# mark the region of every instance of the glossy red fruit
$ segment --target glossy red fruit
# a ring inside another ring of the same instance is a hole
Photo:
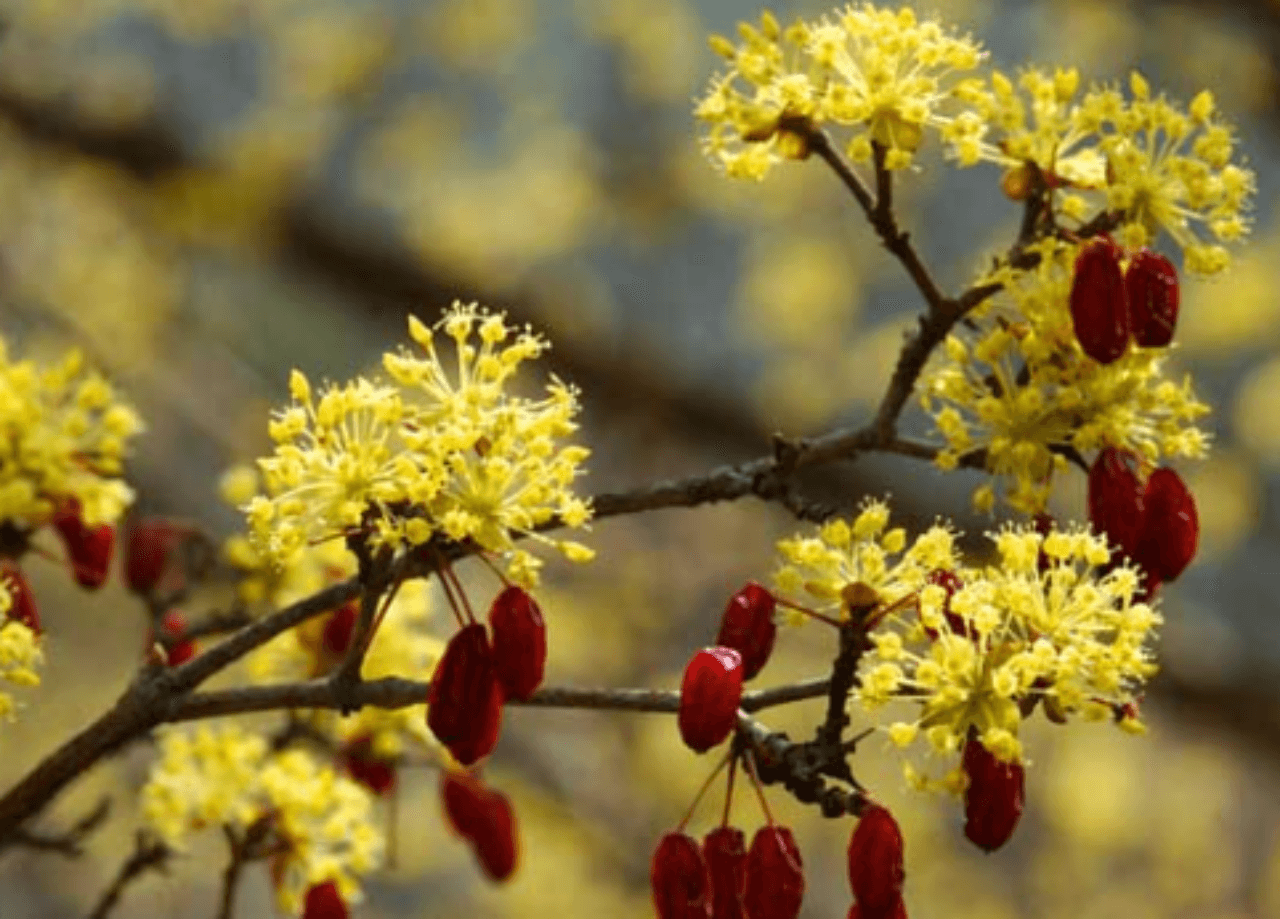
[[[484,818],[484,799],[489,791],[480,779],[469,772],[451,771],[443,771],[441,777],[441,796],[444,813],[451,827],[462,837],[469,839],[476,833],[481,822]]]
[[[494,661],[498,678],[508,699],[525,700],[531,696],[543,680],[547,651],[546,626],[538,605],[526,591],[516,586],[509,586],[495,597],[489,612],[489,622],[493,637]]]
[[[160,629],[163,634],[170,639],[177,638],[185,633],[187,624],[184,616],[178,610],[169,610],[162,617],[160,623]],[[179,666],[192,658],[195,654],[196,649],[194,641],[184,640],[168,646],[167,662],[170,667]]]
[[[453,828],[470,843],[481,868],[489,879],[498,882],[506,880],[513,874],[518,862],[519,847],[516,821],[509,799],[502,793],[485,785],[477,776],[466,772],[445,772],[442,776],[441,793],[446,817]]]
[[[685,744],[695,751],[701,753],[723,742],[733,730],[742,693],[743,673],[742,656],[738,651],[723,647],[714,647],[698,651],[689,662],[683,677],[678,715],[678,727]]]
[[[1163,347],[1169,345],[1174,335],[1179,309],[1179,286],[1176,268],[1164,255],[1143,248],[1134,255],[1125,274],[1125,282],[1131,330],[1137,344],[1143,347]]]
[[[764,826],[757,831],[747,856],[746,867],[746,881],[743,900],[746,914],[751,919],[794,919],[799,914],[805,889],[802,860],[791,831],[786,827]]]
[[[683,833],[672,832],[663,836],[653,854],[650,869],[651,891],[658,919],[708,919],[711,915],[711,880],[708,868],[696,841]]]
[[[1126,352],[1130,332],[1126,290],[1121,266],[1122,250],[1110,239],[1095,239],[1085,244],[1076,259],[1069,303],[1075,334],[1085,354],[1102,364],[1112,363]]]
[[[125,544],[124,576],[128,589],[136,594],[147,595],[153,591],[165,573],[171,554],[178,544],[181,536],[169,520],[158,517],[147,517],[136,522],[125,531]]]
[[[776,638],[777,627],[774,618],[776,599],[767,589],[755,582],[750,582],[731,597],[724,612],[716,640],[716,645],[733,649],[741,653],[743,664],[743,680],[753,679],[768,661]]]
[[[1193,496],[1174,470],[1164,467],[1155,470],[1148,480],[1143,499],[1143,513],[1135,558],[1139,565],[1161,582],[1173,581],[1182,573],[1195,555],[1198,545],[1198,516]]]
[[[375,754],[368,738],[358,738],[346,744],[342,751],[341,760],[345,770],[352,779],[365,787],[376,796],[384,796],[394,789],[397,777],[396,763],[392,760],[385,759]]]
[[[902,835],[897,823],[888,810],[877,804],[867,804],[850,838],[847,854],[849,877],[852,890],[864,916],[879,915],[891,909],[900,898],[905,877]]]
[[[946,594],[943,609],[944,616],[951,631],[955,634],[966,637],[969,635],[968,625],[961,616],[951,611],[951,599],[957,591],[963,587],[963,582],[953,570],[936,569],[928,576],[928,583],[942,587]],[[926,632],[931,639],[935,639],[939,636],[937,630],[926,627]]]
[[[25,625],[38,635],[43,631],[34,595],[21,569],[13,562],[6,561],[0,564],[0,580],[6,583],[10,597],[10,604],[7,614],[7,619],[16,621]]]
[[[80,502],[76,499],[69,499],[63,503],[54,516],[53,524],[62,538],[74,578],[83,587],[94,589],[100,588],[107,578],[115,536],[114,526],[105,524],[92,528],[85,527],[82,519]]]
[[[703,854],[708,867],[712,888],[712,919],[744,919],[744,897],[747,855],[744,834],[736,827],[722,826],[707,834],[703,842]]]
[[[908,919],[903,899],[899,897],[888,909],[880,911],[865,911],[856,902],[851,906],[846,919]]]
[[[490,753],[496,744],[501,721],[503,697],[501,686],[497,680],[487,633],[483,624],[473,624],[462,629],[450,640],[437,666],[428,699],[427,725],[460,763],[470,765]]]
[[[1090,521],[1095,531],[1105,536],[1113,548],[1113,559],[1117,550],[1121,556],[1133,557],[1137,547],[1139,529],[1143,514],[1143,488],[1136,473],[1137,457],[1131,452],[1108,446],[1101,450],[1088,474],[1088,505]]]
[[[966,837],[984,851],[991,852],[1003,846],[1014,832],[1023,810],[1025,798],[1025,772],[1022,764],[1001,762],[974,737],[966,741],[961,765],[968,777],[969,783],[964,795]]]
[[[334,611],[326,618],[322,632],[322,643],[326,652],[336,658],[343,658],[349,649],[355,626],[359,616],[358,604],[354,601],[350,601]]]
[[[327,881],[321,884],[315,885],[308,889],[304,903],[302,919],[346,919],[349,915],[348,909],[333,881]]]

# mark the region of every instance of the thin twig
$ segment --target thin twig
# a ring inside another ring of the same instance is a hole
[[[103,797],[94,808],[78,821],[67,831],[56,834],[51,834],[19,828],[6,839],[0,842],[0,851],[11,846],[58,853],[69,858],[75,858],[83,855],[83,842],[105,822],[111,811],[111,798]]]
[[[140,831],[135,838],[135,847],[133,852],[121,867],[115,878],[96,904],[88,919],[105,919],[117,904],[128,885],[151,869],[163,871],[171,854],[171,850],[163,843]]]

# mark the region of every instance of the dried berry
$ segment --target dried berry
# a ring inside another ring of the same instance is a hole
[[[698,651],[689,662],[683,678],[678,715],[678,727],[685,744],[695,751],[701,753],[723,742],[733,730],[742,693],[743,672],[742,657],[738,651],[723,646]]]
[[[1107,537],[1108,541],[1121,556],[1134,557],[1143,510],[1143,491],[1135,467],[1138,457],[1127,451],[1108,446],[1101,450],[1088,474],[1088,505],[1090,521],[1095,531]]]
[[[158,517],[148,517],[138,521],[126,529],[124,576],[128,589],[136,594],[147,595],[153,591],[165,573],[171,554],[178,544],[180,538],[179,533],[170,520]]]
[[[539,607],[530,595],[520,587],[510,586],[497,595],[489,611],[489,621],[493,636],[494,660],[498,679],[502,684],[506,699],[527,700],[542,683],[547,653],[546,627]]]
[[[347,919],[349,914],[346,904],[343,900],[334,882],[330,880],[309,888],[306,895],[301,919]]]
[[[345,656],[349,648],[359,614],[359,609],[356,601],[350,601],[326,616],[322,633],[322,641],[325,651],[334,658],[341,658]]]
[[[770,657],[776,636],[777,628],[774,618],[776,603],[774,596],[761,585],[751,581],[731,597],[722,617],[716,645],[737,650],[742,656],[744,681],[749,680],[758,674]]]
[[[1022,764],[1001,762],[974,737],[967,739],[963,754],[962,767],[968,778],[968,786],[964,795],[966,837],[984,851],[991,852],[1001,847],[1011,837],[1023,811],[1025,796],[1025,773]]]
[[[745,876],[747,856],[744,834],[736,827],[722,826],[707,834],[703,842],[703,854],[708,867],[712,888],[712,919],[741,919],[745,916],[744,905]]]
[[[968,625],[961,616],[951,611],[951,600],[955,593],[963,587],[963,582],[957,574],[953,571],[942,569],[936,569],[928,576],[928,583],[942,587],[946,595],[943,607],[943,613],[949,627],[953,633],[965,637],[969,635]],[[926,628],[926,632],[931,639],[936,639],[938,635],[935,629]]]
[[[899,897],[889,908],[881,911],[868,911],[861,908],[856,902],[851,906],[846,919],[908,919],[903,899]]]
[[[896,901],[900,900],[905,877],[902,836],[897,823],[888,810],[877,804],[868,804],[864,809],[850,839],[848,850],[848,869],[851,888],[864,916],[880,915],[891,909]]]
[[[1085,244],[1076,259],[1069,303],[1075,334],[1085,354],[1102,364],[1112,363],[1124,354],[1127,349],[1130,330],[1126,291],[1121,264],[1122,250],[1110,239],[1095,239]]]
[[[163,635],[170,639],[177,639],[186,632],[187,625],[184,616],[178,610],[169,610],[161,617],[160,630]],[[184,640],[167,645],[168,649],[166,658],[168,665],[172,667],[181,665],[192,658],[195,654],[195,643],[191,640]]]
[[[509,800],[504,794],[487,786],[474,773],[446,771],[442,777],[441,791],[445,814],[453,828],[470,843],[481,868],[489,879],[498,882],[504,881],[513,874],[518,862],[518,836],[514,813]]]
[[[1177,578],[1194,557],[1198,544],[1198,516],[1193,496],[1175,471],[1166,467],[1155,469],[1148,480],[1143,499],[1143,513],[1134,557],[1140,567],[1160,582],[1168,582]]]
[[[696,841],[684,833],[672,832],[663,836],[653,854],[650,869],[651,890],[658,919],[708,919],[711,915],[711,881],[707,865]]]
[[[799,914],[805,889],[802,860],[791,831],[786,827],[766,826],[757,831],[747,856],[744,902],[746,913],[752,919],[794,919]]]
[[[54,516],[53,524],[62,538],[75,580],[83,587],[94,589],[100,588],[107,578],[114,542],[115,530],[111,525],[105,524],[92,528],[86,527],[83,522],[80,503],[76,498],[64,501]]]
[[[370,738],[361,737],[348,742],[343,749],[341,756],[343,766],[352,779],[365,787],[376,796],[384,796],[394,789],[397,777],[396,761],[379,756],[374,752]]]
[[[1131,330],[1137,344],[1143,347],[1165,347],[1172,341],[1179,311],[1179,287],[1176,269],[1166,257],[1143,248],[1133,256],[1125,275],[1125,282]]]
[[[34,595],[21,569],[13,562],[5,561],[0,564],[0,580],[7,583],[10,596],[10,604],[7,614],[7,619],[16,621],[25,625],[38,635],[43,631]]]
[[[437,738],[461,764],[469,765],[491,752],[496,744],[501,720],[503,698],[501,685],[497,680],[487,633],[483,625],[473,624],[460,630],[448,643],[436,669],[428,699],[427,724]]]

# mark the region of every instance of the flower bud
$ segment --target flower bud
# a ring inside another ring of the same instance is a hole
[[[460,630],[448,643],[436,669],[428,699],[427,724],[437,738],[461,764],[470,765],[490,753],[496,744],[501,720],[503,699],[501,686],[496,677],[488,638],[484,625],[473,624]]]
[[[1129,313],[1121,264],[1122,251],[1112,240],[1101,238],[1085,243],[1076,259],[1069,303],[1075,334],[1085,354],[1102,364],[1110,364],[1122,356],[1127,349],[1129,336]]]
[[[963,753],[962,766],[968,777],[968,786],[964,794],[965,818],[965,835],[977,846],[988,853],[1001,847],[1010,838],[1020,819],[1025,799],[1024,768],[1020,763],[1002,763],[974,736],[967,740]]]
[[[1182,573],[1195,555],[1198,544],[1198,515],[1193,497],[1177,473],[1169,468],[1163,467],[1155,470],[1149,478],[1143,498],[1143,512],[1135,559],[1139,565],[1159,582],[1173,581]]]
[[[179,533],[168,519],[157,517],[148,517],[138,521],[125,530],[125,553],[124,576],[128,590],[140,595],[147,595],[151,593],[164,575],[172,552],[179,542]]]
[[[16,563],[5,561],[0,563],[0,580],[6,583],[10,597],[10,605],[7,612],[7,619],[22,623],[38,636],[42,631],[38,609],[33,593],[23,573]]]
[[[703,842],[703,854],[709,870],[712,889],[712,919],[744,919],[744,896],[747,855],[744,836],[741,830],[728,826],[722,826],[708,833]]]
[[[84,525],[81,515],[81,506],[78,499],[72,498],[63,502],[54,516],[53,524],[62,538],[75,580],[82,586],[89,589],[96,589],[102,586],[107,577],[114,541],[114,528],[107,523],[91,529]]]
[[[1122,555],[1133,557],[1136,551],[1140,524],[1143,516],[1143,490],[1133,466],[1138,460],[1131,452],[1106,446],[1099,454],[1089,471],[1088,480],[1088,505],[1090,521],[1095,531],[1106,536],[1113,549],[1113,560],[1117,551]]]
[[[895,901],[900,900],[905,877],[902,836],[897,823],[888,810],[879,805],[871,803],[865,807],[851,836],[848,848],[848,869],[851,888],[864,917],[884,915],[893,908]]]
[[[707,865],[695,840],[683,833],[671,832],[662,837],[651,859],[650,875],[652,895],[658,919],[708,919],[711,915],[711,880]]]
[[[738,651],[742,655],[744,681],[749,680],[758,674],[770,657],[777,631],[774,615],[776,604],[774,596],[761,585],[751,581],[731,597],[722,618],[715,644]]]
[[[1125,286],[1129,309],[1130,325],[1135,340],[1141,347],[1163,347],[1170,344],[1177,322],[1179,307],[1179,287],[1176,269],[1170,261],[1162,255],[1144,248],[1134,255],[1125,274]]]
[[[487,877],[496,882],[504,881],[512,875],[518,862],[518,837],[514,813],[509,800],[504,794],[487,786],[476,776],[470,773],[447,771],[442,776],[441,791],[445,814],[453,828],[470,843],[477,860]]]
[[[503,687],[506,699],[527,700],[543,681],[547,652],[546,627],[539,607],[524,589],[510,585],[495,597],[489,612],[489,621],[493,636],[494,659],[497,676]]]
[[[168,610],[160,619],[160,630],[162,634],[170,639],[176,639],[184,634],[187,626],[185,618],[178,610]],[[190,640],[184,640],[167,646],[166,664],[171,667],[179,666],[192,658],[195,654],[195,642]]]
[[[306,895],[301,919],[347,919],[349,912],[334,882],[330,880],[309,888]]]
[[[802,860],[791,831],[786,827],[764,826],[757,831],[747,856],[746,867],[746,881],[743,900],[746,913],[752,919],[794,919],[799,914],[805,889]]]
[[[359,737],[347,743],[342,750],[341,759],[343,766],[352,779],[365,787],[373,794],[380,797],[385,795],[394,789],[397,777],[395,761],[378,756],[374,751],[370,737]]]
[[[678,714],[678,727],[685,744],[695,751],[701,753],[723,742],[733,730],[742,693],[743,672],[742,657],[738,651],[723,647],[714,647],[698,651],[689,662],[683,678]]]

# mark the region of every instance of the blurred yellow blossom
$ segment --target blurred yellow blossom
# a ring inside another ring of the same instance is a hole
[[[540,560],[515,545],[515,535],[525,535],[555,547],[573,562],[590,559],[591,551],[578,543],[550,539],[533,531],[558,516],[567,526],[583,526],[590,518],[590,506],[570,490],[588,449],[558,442],[577,430],[578,392],[553,377],[540,401],[510,394],[505,390],[521,364],[540,355],[549,346],[541,337],[507,326],[503,315],[456,303],[438,324],[455,343],[456,367],[448,372],[436,350],[433,331],[415,318],[410,319],[410,334],[425,356],[405,350],[385,355],[383,365],[389,381],[356,380],[327,386],[316,397],[304,375],[295,369],[289,384],[294,404],[276,415],[269,430],[277,446],[274,455],[259,461],[267,494],[254,497],[246,507],[252,537],[267,558],[280,565],[306,545],[363,531],[375,545],[418,547],[435,537],[461,542],[472,541],[486,551],[505,555],[510,577],[527,585],[536,583]]]
[[[41,684],[37,668],[44,661],[40,638],[26,624],[13,620],[0,620],[0,681],[19,687],[33,687]],[[6,692],[0,689],[0,717],[12,718],[18,703]],[[12,600],[6,583],[0,580],[0,614],[6,613]]]
[[[128,440],[143,428],[134,410],[118,399],[111,386],[96,372],[86,369],[79,351],[70,351],[55,365],[40,367],[30,360],[14,360],[0,338],[0,424],[9,434],[0,457],[0,519],[33,528],[50,520],[58,504],[72,498],[80,501],[84,522],[89,526],[115,522],[132,499],[133,491],[120,479]]]
[[[955,141],[961,134],[981,133],[984,127],[971,116],[957,123],[951,114],[956,73],[976,68],[985,55],[971,39],[954,35],[935,21],[919,21],[908,6],[895,11],[866,3],[854,4],[812,23],[798,21],[784,30],[770,12],[763,12],[759,29],[745,22],[739,25],[740,45],[718,35],[711,38],[711,48],[729,60],[729,70],[714,77],[704,98],[696,105],[695,115],[710,126],[702,147],[730,176],[762,179],[775,162],[808,156],[805,140],[786,129],[785,118],[803,119],[816,128],[828,123],[851,127],[853,132],[844,140],[846,152],[854,161],[869,161],[873,143],[885,148],[888,168],[909,166],[928,129],[942,129]]]

